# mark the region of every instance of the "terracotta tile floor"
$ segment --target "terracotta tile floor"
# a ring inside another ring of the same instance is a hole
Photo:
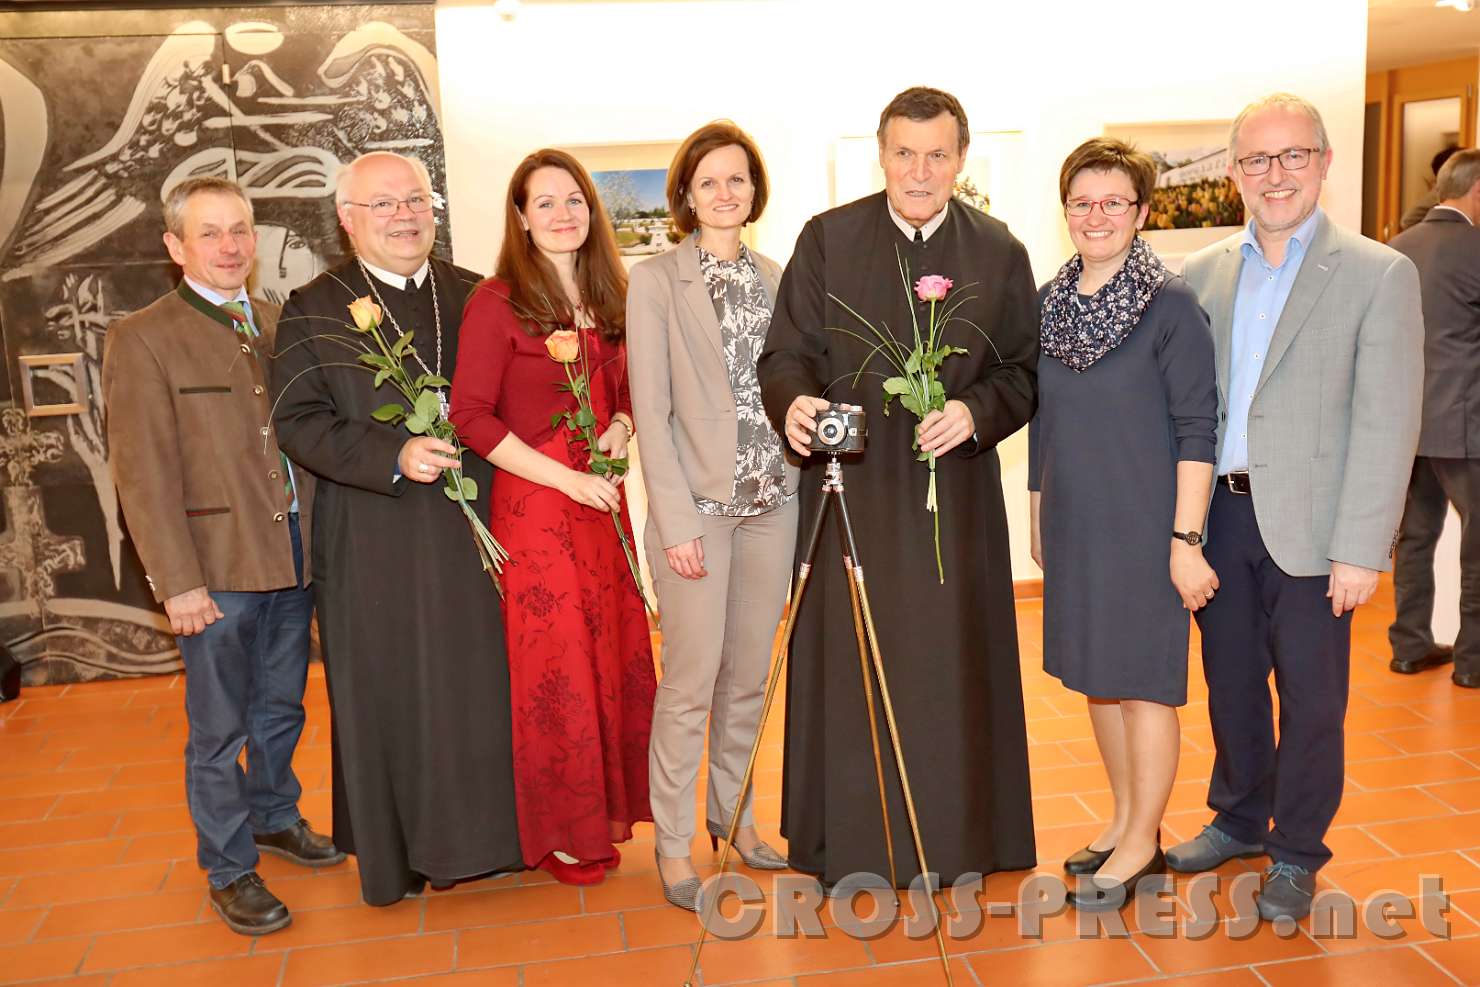
[[[661,902],[647,825],[624,851],[624,864],[602,886],[578,891],[532,875],[485,881],[375,910],[360,904],[353,861],[315,874],[266,856],[261,871],[295,914],[291,928],[256,941],[233,935],[210,913],[183,798],[179,752],[185,735],[180,677],[28,689],[20,702],[0,706],[0,983],[73,983],[115,987],[302,985],[397,982],[449,987],[567,985],[678,987],[690,961],[696,921]],[[989,913],[950,942],[955,984],[1071,987],[1105,983],[1219,987],[1480,985],[1480,694],[1454,688],[1446,672],[1399,678],[1385,670],[1389,596],[1359,613],[1354,643],[1346,797],[1329,840],[1337,856],[1321,880],[1364,903],[1381,890],[1397,891],[1408,909],[1422,907],[1420,875],[1439,875],[1450,895],[1450,938],[1434,938],[1415,919],[1397,923],[1405,935],[1392,940],[1360,926],[1352,938],[1332,939],[1303,928],[1241,928],[1235,888],[1209,898],[1224,921],[1203,938],[1157,936],[1152,921],[1129,910],[1084,936],[1072,912],[1044,917],[1039,940],[1024,938],[1015,919]],[[1042,875],[1056,875],[1060,859],[1096,834],[1111,805],[1081,701],[1040,672],[1040,606],[1026,600],[1018,610]],[[777,937],[767,921],[753,938],[707,944],[700,983],[840,987],[933,984],[943,981],[931,940],[911,940],[899,926],[867,942],[844,934],[824,910],[818,938]],[[1202,804],[1213,752],[1203,685],[1194,659],[1180,770],[1166,824],[1167,842],[1193,835],[1208,816]],[[297,758],[306,815],[326,828],[329,821],[327,710],[322,677],[316,669],[310,680],[309,721]],[[765,833],[779,844],[780,704],[760,764],[757,814]],[[1025,874],[1003,874],[988,880],[982,903],[1016,901]],[[1173,906],[1186,918],[1196,887],[1178,878]],[[1224,880],[1253,876],[1262,860],[1223,867]],[[712,867],[710,848],[696,841],[697,860]]]

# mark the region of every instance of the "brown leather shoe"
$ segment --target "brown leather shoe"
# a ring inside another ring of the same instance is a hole
[[[290,924],[291,917],[286,906],[267,889],[259,875],[254,872],[249,872],[222,889],[211,888],[210,904],[230,929],[242,935],[257,936],[280,930]]]
[[[268,834],[254,834],[254,841],[259,850],[274,854],[306,867],[321,867],[336,864],[344,860],[346,855],[334,846],[331,839],[312,830],[306,819],[300,819],[294,826],[280,832]]]

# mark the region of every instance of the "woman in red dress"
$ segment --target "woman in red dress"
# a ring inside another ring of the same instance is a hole
[[[656,682],[645,610],[613,523],[613,510],[630,541],[631,529],[619,482],[590,473],[591,448],[560,419],[578,408],[563,365],[546,350],[547,336],[558,330],[575,330],[584,352],[599,452],[624,458],[632,432],[624,345],[626,281],[611,226],[585,169],[565,152],[544,149],[528,156],[514,172],[506,202],[506,227],[495,276],[479,285],[467,302],[451,395],[451,418],[464,444],[496,467],[489,504],[491,531],[512,556],[502,575],[511,683],[516,808],[525,863],[570,884],[594,884],[621,859],[614,845],[631,838],[633,822],[650,821],[647,752]]]

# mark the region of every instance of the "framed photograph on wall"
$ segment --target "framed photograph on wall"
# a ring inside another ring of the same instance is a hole
[[[1020,190],[1022,131],[982,131],[972,133],[965,165],[956,184],[956,197],[1005,221],[1010,227],[1024,228],[1027,216],[1018,214],[1025,202]],[[880,165],[877,137],[870,135],[865,137],[843,137],[835,140],[833,150],[831,192],[831,204],[837,206],[884,189],[884,175]]]
[[[679,141],[596,145],[573,145],[564,147],[590,172],[598,194],[612,219],[623,263],[629,268],[645,257],[666,251],[682,239],[672,221],[665,195],[667,170],[679,146]]]
[[[1179,271],[1186,256],[1231,234],[1245,223],[1244,207],[1235,181],[1227,175],[1228,158],[1227,139],[1231,121],[1110,124],[1105,127],[1105,135],[1129,142],[1152,157],[1159,169],[1145,232],[1146,239],[1171,269]]]

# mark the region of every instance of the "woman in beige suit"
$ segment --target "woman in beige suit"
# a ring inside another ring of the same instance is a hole
[[[723,120],[701,128],[683,142],[667,174],[667,197],[676,226],[688,236],[673,250],[640,263],[632,270],[627,307],[629,377],[650,511],[644,538],[662,615],[663,675],[656,698],[650,747],[650,789],[658,864],[668,902],[697,911],[700,883],[689,856],[695,828],[695,786],[709,721],[707,825],[712,847],[725,835],[758,723],[771,650],[787,591],[794,551],[797,473],[763,410],[755,367],[768,329],[781,268],[741,243],[741,229],[761,215],[769,188],[761,156],[749,135]],[[784,869],[786,861],[757,836],[747,798],[734,846],[752,869]]]

